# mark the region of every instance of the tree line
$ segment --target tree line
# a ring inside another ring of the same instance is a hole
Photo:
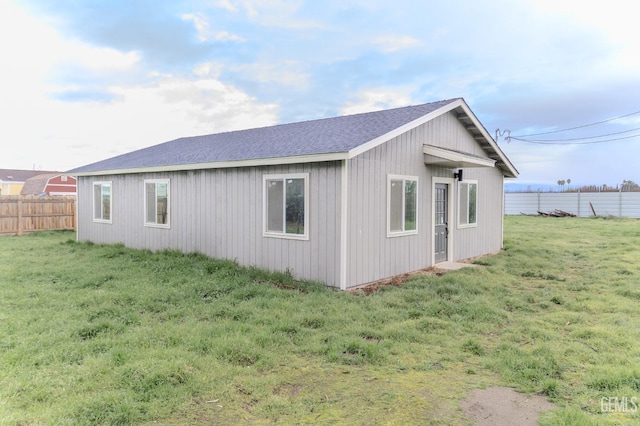
[[[557,181],[558,186],[561,188],[561,192],[617,192],[621,191],[626,192],[640,192],[640,185],[632,180],[625,180],[620,184],[614,186],[610,186],[606,184],[598,185],[585,185],[574,187],[568,187],[565,191],[565,184],[568,185],[571,183],[571,179]]]

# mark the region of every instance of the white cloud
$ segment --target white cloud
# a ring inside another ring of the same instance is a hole
[[[232,4],[230,0],[220,0],[217,2],[218,6],[231,12],[237,12],[237,7]]]
[[[230,33],[226,31],[219,31],[214,33],[210,28],[209,22],[207,21],[205,17],[199,14],[184,14],[180,17],[184,20],[193,22],[198,34],[199,41],[204,42],[213,38],[214,39],[220,41],[232,41],[241,42],[246,40],[239,36]]]
[[[611,60],[617,62],[620,67],[627,68],[640,69],[640,56],[638,52],[638,40],[640,40],[640,27],[637,23],[637,2],[630,0],[611,0],[604,4],[600,1],[592,0],[539,0],[534,3],[535,7],[548,14],[562,16],[569,21],[598,32],[604,42],[611,46]],[[605,66],[608,71],[617,65],[610,62]]]
[[[421,44],[419,40],[410,36],[404,35],[388,35],[374,38],[373,42],[384,52],[393,52],[409,48],[417,47]]]
[[[411,98],[408,94],[408,90],[389,88],[379,88],[375,89],[363,90],[355,95],[355,100],[349,102],[339,110],[341,115],[347,115],[381,110],[391,108],[406,106],[419,103],[413,102]]]
[[[127,85],[114,82],[97,89],[103,94],[112,94],[115,101],[103,103],[82,99],[75,102],[62,102],[49,96],[53,93],[83,91],[82,85],[68,83],[54,84],[51,78],[56,67],[79,66],[96,73],[127,70],[138,65],[139,57],[136,52],[121,52],[114,49],[91,46],[80,42],[64,39],[49,26],[26,15],[23,10],[6,0],[0,0],[0,27],[14,35],[0,38],[0,49],[7,58],[0,70],[0,114],[3,118],[3,133],[14,148],[9,155],[0,155],[0,167],[30,169],[34,163],[45,169],[65,170],[140,148],[184,136],[275,124],[279,118],[277,105],[261,103],[237,88],[217,80],[220,66],[214,63],[204,63],[195,68],[192,75],[183,78],[164,75],[160,72],[149,72],[145,85]],[[16,44],[16,39],[25,40]]]
[[[95,47],[80,43],[70,43],[67,48],[66,55],[58,58],[58,62],[64,62],[71,63],[75,61],[80,65],[90,69],[103,72],[113,70],[122,70],[129,69],[136,65],[140,60],[140,56],[136,51],[125,52],[121,52],[115,49]]]
[[[119,101],[107,104],[85,103],[67,103],[45,99],[29,104],[38,120],[37,125],[30,123],[7,123],[4,130],[19,137],[13,138],[14,143],[21,146],[22,155],[18,164],[5,164],[0,167],[13,168],[29,168],[32,163],[38,163],[45,169],[68,169],[180,137],[271,125],[278,122],[278,107],[273,104],[262,104],[242,91],[211,78],[191,79],[164,77],[152,85],[132,87],[111,87],[110,91],[118,97]]]
[[[302,19],[297,13],[305,1],[301,0],[222,0],[218,2],[219,6],[231,12],[237,12],[242,9],[250,20],[261,25],[300,30],[305,29],[316,29],[322,27],[316,20]]]
[[[184,14],[180,17],[184,20],[193,22],[198,34],[198,38],[200,42],[206,41],[209,37],[209,24],[205,18],[199,14]]]
[[[276,83],[283,86],[295,89],[302,90],[307,89],[309,82],[309,76],[306,72],[300,71],[303,65],[295,61],[290,60],[279,63],[271,63],[263,62],[252,64],[233,67],[233,72],[238,73],[244,76],[248,79],[263,83]]]
[[[246,41],[244,38],[227,32],[225,31],[220,31],[215,34],[215,39],[219,41],[231,41],[242,42]]]

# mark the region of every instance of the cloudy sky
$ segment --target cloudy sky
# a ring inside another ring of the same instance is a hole
[[[640,33],[634,0],[539,0],[518,3],[511,0],[395,0],[138,0],[82,1],[74,0],[0,0],[0,50],[3,54],[0,70],[0,117],[3,139],[0,149],[0,168],[65,170],[179,137],[342,115],[459,97],[463,97],[493,136],[499,128],[498,143],[520,171],[519,183],[543,184],[569,178],[576,185],[601,184],[615,185],[626,179],[640,182]]]

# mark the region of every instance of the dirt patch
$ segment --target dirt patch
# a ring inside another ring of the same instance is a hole
[[[420,270],[409,273],[402,274],[383,280],[378,281],[348,290],[349,293],[354,294],[362,294],[369,295],[379,290],[383,287],[390,286],[400,287],[412,277],[416,275],[425,275],[429,274],[442,276],[446,271],[433,267],[429,268]]]
[[[284,384],[279,386],[274,390],[274,394],[285,396],[293,398],[297,397],[301,391],[302,386],[298,384]]]
[[[466,416],[474,420],[476,426],[511,426],[515,425],[526,426],[534,426],[538,424],[540,414],[556,407],[547,398],[540,395],[527,395],[506,387],[493,387],[485,389],[476,389],[470,392],[466,399],[461,402],[461,406]]]

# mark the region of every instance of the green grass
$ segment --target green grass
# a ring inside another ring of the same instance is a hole
[[[458,405],[472,388],[496,385],[512,386],[524,392],[544,394],[559,407],[543,416],[542,425],[640,424],[640,414],[602,403],[640,397],[640,220],[510,217],[505,218],[505,249],[500,254],[476,260],[483,268],[465,269],[440,276],[415,276],[402,287],[386,287],[370,295],[335,292],[317,283],[295,282],[289,273],[271,273],[197,255],[166,251],[157,253],[114,246],[75,243],[72,232],[44,233],[0,238],[0,424],[112,424],[432,424],[455,425],[468,423]]]

